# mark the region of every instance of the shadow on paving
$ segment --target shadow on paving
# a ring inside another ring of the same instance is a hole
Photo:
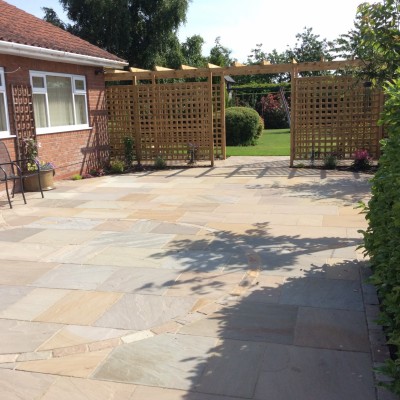
[[[204,165],[193,166],[189,168],[181,168],[183,166],[171,167],[170,173],[166,176],[168,178],[185,175],[188,169],[195,172],[199,166],[199,173],[194,176],[195,178],[216,177],[223,177],[227,178],[244,177],[262,178],[267,176],[286,177],[289,179],[300,177],[315,177],[321,180],[331,177],[343,177],[347,176],[353,180],[357,180],[364,176],[364,174],[347,170],[327,170],[319,168],[291,168],[289,159],[264,161],[248,162],[233,164],[229,164],[229,158],[219,164],[217,163],[215,167],[204,168]],[[157,171],[149,170],[143,173],[145,175],[157,174]]]
[[[339,399],[374,400],[375,396],[369,343],[359,280],[341,279],[349,272],[359,271],[360,265],[355,261],[346,261],[332,266],[325,265],[310,269],[303,277],[287,279],[284,284],[276,284],[259,276],[240,300],[229,298],[220,310],[205,318],[183,327],[176,339],[183,347],[189,342],[188,335],[200,348],[208,338],[216,338],[216,345],[209,348],[206,354],[180,354],[180,363],[191,368],[187,378],[191,382],[190,391],[184,398],[188,400],[208,399],[216,400],[220,397],[200,397],[198,393],[244,399],[263,399],[285,400],[293,398],[335,400]]]
[[[164,284],[174,291],[186,286],[186,296],[200,296],[205,299],[217,289],[226,285],[226,276],[240,272],[245,276],[235,288],[216,300],[214,309],[208,313],[197,312],[181,320],[182,326],[177,333],[166,333],[144,340],[118,347],[107,361],[96,373],[95,378],[133,383],[146,386],[188,391],[185,395],[181,393],[177,398],[186,400],[273,399],[376,400],[369,343],[360,279],[362,263],[354,259],[354,251],[360,240],[335,237],[307,238],[299,236],[269,236],[267,224],[258,224],[252,229],[239,234],[226,231],[213,233],[213,240],[176,240],[170,244],[170,249],[156,257],[170,256],[169,268],[181,269],[181,279]]]

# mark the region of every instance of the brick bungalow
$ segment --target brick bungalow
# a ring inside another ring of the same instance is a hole
[[[56,163],[56,178],[66,178],[78,173],[82,174],[93,168],[101,166],[108,156],[107,117],[104,98],[105,92],[103,68],[113,68],[120,69],[127,65],[125,61],[75,36],[13,6],[0,0],[0,140],[4,142],[13,156],[17,155],[17,131],[20,127],[16,120],[13,103],[18,101],[15,87],[27,88],[34,117],[37,139],[40,144],[39,156],[41,160]]]

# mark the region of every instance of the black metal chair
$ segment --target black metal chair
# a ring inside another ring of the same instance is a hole
[[[13,182],[12,191],[12,198],[14,198],[16,181],[18,181],[20,185],[20,189],[23,197],[24,203],[27,204],[24,189],[23,183],[23,179],[30,176],[37,176],[38,181],[41,194],[42,198],[44,198],[40,177],[40,167],[39,163],[35,160],[24,159],[12,160],[11,159],[9,152],[5,144],[0,141],[0,183],[4,183],[6,191],[8,202],[11,209],[12,207],[11,199],[9,192],[8,182],[11,181]],[[23,165],[27,165],[28,161],[30,163],[36,163],[37,169],[33,171],[27,171],[23,169]]]

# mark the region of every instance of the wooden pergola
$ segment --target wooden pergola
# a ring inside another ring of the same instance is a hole
[[[258,65],[244,65],[236,63],[229,67],[221,67],[210,64],[205,68],[196,68],[184,65],[178,70],[156,67],[153,71],[132,68],[128,71],[106,70],[105,77],[106,82],[115,82],[107,85],[106,94],[109,116],[110,145],[114,156],[121,156],[123,152],[123,137],[131,137],[134,141],[137,160],[154,160],[158,155],[167,160],[187,160],[188,146],[196,146],[196,159],[209,160],[213,166],[215,157],[225,159],[225,74],[230,76],[289,73],[291,77],[291,142],[290,165],[296,160],[317,159],[335,151],[343,158],[350,158],[356,148],[367,148],[374,157],[379,157],[379,141],[382,137],[382,129],[376,125],[383,101],[381,90],[367,88],[350,76],[327,76],[304,78],[299,75],[304,72],[354,69],[363,65],[362,60],[345,60],[282,64],[271,64],[265,61]]]

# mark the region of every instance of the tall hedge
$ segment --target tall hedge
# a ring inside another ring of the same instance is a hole
[[[247,146],[256,144],[256,143],[262,132],[263,124],[258,113],[253,109],[246,107],[231,107],[226,109],[226,141],[228,146]]]
[[[364,240],[366,252],[370,257],[373,274],[372,283],[376,286],[381,305],[381,313],[380,322],[385,328],[389,341],[395,350],[395,358],[387,361],[382,371],[392,377],[393,381],[388,385],[396,394],[400,394],[400,111],[400,79],[392,83],[388,83],[385,89],[387,97],[381,121],[388,135],[388,139],[383,142],[383,154],[379,162],[379,168],[372,181],[372,196],[366,208],[367,214],[368,227],[364,234]]]

